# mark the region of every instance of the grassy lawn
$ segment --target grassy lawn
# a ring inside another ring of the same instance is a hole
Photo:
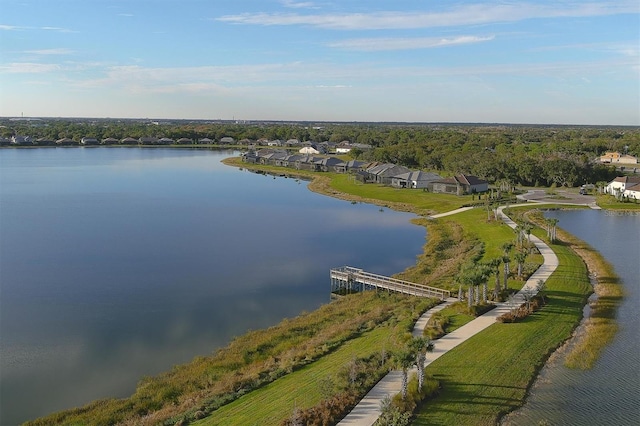
[[[344,174],[329,174],[331,179],[330,187],[335,190],[344,193],[357,196],[366,199],[373,199],[385,202],[409,205],[413,206],[416,213],[425,215],[445,212],[456,209],[462,206],[466,203],[471,203],[473,198],[471,195],[463,196],[459,196],[448,194],[435,194],[418,189],[416,190],[395,188],[376,184],[365,184],[355,181],[352,175]]]
[[[430,365],[426,371],[441,382],[442,390],[439,396],[423,405],[420,409],[414,425],[494,425],[499,417],[521,405],[529,385],[551,352],[570,336],[572,330],[581,319],[583,306],[591,290],[583,260],[562,244],[552,247],[560,259],[560,266],[547,282],[547,293],[550,301],[544,308],[518,323],[510,324],[496,324],[465,342]]]
[[[503,251],[501,247],[504,243],[513,242],[516,237],[515,231],[502,221],[487,220],[487,213],[485,209],[479,208],[475,208],[458,214],[438,219],[438,220],[453,221],[462,225],[467,232],[484,242],[485,246],[485,253],[483,257],[484,261],[490,260],[503,255]]]
[[[213,412],[211,416],[193,424],[198,425],[277,425],[283,420],[291,416],[295,407],[304,409],[317,404],[323,397],[320,384],[322,380],[334,376],[356,356],[361,356],[382,351],[384,347],[392,336],[393,327],[382,327],[376,329],[348,342],[339,349],[317,361],[279,379],[264,387],[260,388]]]
[[[420,190],[401,189],[375,184],[364,184],[355,180],[353,175],[323,172],[314,172],[274,166],[243,163],[239,157],[233,157],[223,160],[225,164],[242,168],[259,170],[279,175],[280,174],[295,176],[314,180],[308,189],[321,193],[339,198],[348,199],[386,206],[397,210],[410,211],[420,215],[426,215],[445,212],[456,209],[478,198],[470,195],[460,196],[448,194],[435,194]]]
[[[616,201],[615,197],[608,195],[598,195],[596,198],[597,205],[604,209],[611,210],[621,210],[640,211],[640,202],[624,202]]]

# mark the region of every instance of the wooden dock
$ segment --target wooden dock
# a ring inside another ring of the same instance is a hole
[[[397,292],[411,295],[419,297],[426,297],[435,298],[443,300],[450,297],[450,291],[388,277],[367,272],[360,269],[348,266],[334,268],[330,270],[331,286],[331,293],[347,292],[348,293],[369,290],[384,290]]]

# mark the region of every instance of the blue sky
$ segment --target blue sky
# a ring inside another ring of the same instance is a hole
[[[269,120],[467,122],[640,125],[640,4],[637,0],[601,1],[530,0],[526,1],[297,0],[0,0],[0,116],[110,117]]]

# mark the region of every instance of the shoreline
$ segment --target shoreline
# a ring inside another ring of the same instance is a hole
[[[378,199],[372,202],[365,198],[350,194],[343,194],[329,186],[330,182],[331,176],[325,176],[312,173],[307,174],[303,173],[273,173],[277,176],[295,176],[305,180],[312,180],[308,187],[309,189],[319,194],[337,198],[359,202],[366,202],[380,206],[388,207],[395,210],[397,206],[394,206],[394,203]],[[404,209],[399,208],[398,210],[405,211],[420,215],[418,219],[425,228],[430,229],[429,224],[445,223],[442,221],[431,221],[423,215],[429,209],[419,209],[418,207],[407,209],[406,204]],[[534,374],[530,384],[527,388],[528,390],[538,376],[539,370],[538,373]],[[232,162],[225,162],[223,159],[223,163],[233,166],[237,166]],[[540,369],[545,365],[547,358],[542,361]],[[417,259],[414,266],[419,265],[420,259]],[[313,186],[317,181],[321,181],[318,186]],[[421,253],[425,254],[426,244]],[[526,400],[526,395],[522,403],[523,405]],[[238,167],[244,167],[242,162]],[[336,195],[343,195],[343,197],[339,197]],[[260,169],[260,167],[255,167],[255,169]],[[527,370],[527,375],[530,373]]]
[[[533,386],[540,377],[540,373],[550,360],[560,355],[562,351],[569,351],[566,356],[567,357],[577,350],[587,341],[592,330],[593,322],[590,316],[585,315],[588,308],[590,314],[594,313],[594,307],[600,299],[610,294],[603,287],[598,277],[602,276],[604,271],[603,266],[607,264],[610,269],[610,265],[600,253],[594,250],[583,241],[562,229],[558,229],[558,239],[568,244],[573,252],[580,258],[587,268],[587,273],[592,286],[592,295],[597,295],[594,302],[591,297],[587,297],[583,306],[582,319],[578,322],[564,341],[547,355],[536,370],[526,389],[525,396],[517,408],[498,417],[496,421],[501,425],[511,415],[516,412],[524,406]],[[423,216],[426,214],[418,211],[413,206],[397,205],[355,195],[342,193],[333,189],[329,188],[330,177],[317,176],[304,176],[312,178],[308,188],[312,191],[322,195],[352,201],[369,203],[401,211],[410,212]],[[602,344],[597,350],[597,354],[588,367],[575,367],[576,368],[589,369],[597,359],[600,352],[615,336],[615,331],[609,334],[609,339]],[[532,210],[542,208],[547,203],[530,203]],[[237,162],[231,158],[227,161],[223,160],[224,164],[238,167]],[[577,333],[581,328],[585,329],[583,333]],[[615,312],[619,303],[613,307]],[[592,284],[595,276],[596,285]]]

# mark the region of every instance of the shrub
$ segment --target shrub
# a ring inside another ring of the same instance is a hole
[[[514,323],[521,320],[525,318],[532,313],[538,310],[547,303],[546,297],[543,295],[536,295],[531,299],[529,303],[524,303],[521,305],[504,314],[497,318],[497,321],[503,323]]]

